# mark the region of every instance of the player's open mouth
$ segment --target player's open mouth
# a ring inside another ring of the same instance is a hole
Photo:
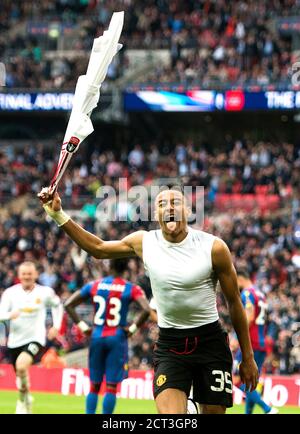
[[[174,232],[178,226],[179,220],[177,215],[175,214],[166,214],[164,217],[164,223],[169,232]]]
[[[165,215],[164,218],[164,222],[174,222],[178,220],[175,215],[176,214],[171,214],[173,215]]]

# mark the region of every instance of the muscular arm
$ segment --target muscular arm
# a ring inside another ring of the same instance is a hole
[[[150,315],[150,320],[157,324],[158,322],[158,318],[156,310],[152,309],[151,308]]]
[[[141,308],[141,312],[137,319],[134,321],[138,329],[145,321],[146,321],[150,314],[150,308],[149,303],[145,297],[139,297],[136,301],[139,305]]]
[[[138,316],[134,319],[133,323],[129,326],[122,327],[125,332],[126,332],[128,337],[131,337],[142,325],[147,319],[149,316],[150,312],[150,308],[149,303],[143,291],[142,291],[140,296],[134,299],[140,305],[141,311]]]
[[[253,305],[251,304],[247,305],[246,304],[245,311],[246,315],[249,326],[254,322],[255,318],[255,309]]]
[[[77,324],[80,322],[80,318],[75,309],[75,308],[85,300],[85,298],[81,296],[80,290],[77,290],[65,301],[64,306],[65,309],[75,324]]]
[[[88,252],[91,255],[98,259],[110,259],[134,256],[142,256],[142,238],[145,231],[138,231],[131,234],[118,241],[105,241],[85,230],[71,219],[67,223],[62,226],[62,228],[70,237],[74,241],[84,250]]]
[[[118,241],[105,241],[85,230],[71,219],[59,225],[81,249],[86,251],[91,255],[98,259],[110,259],[134,256],[136,255],[142,257],[142,242],[144,231],[138,231],[133,233]],[[57,216],[62,212],[61,205],[61,201],[57,192],[52,199],[47,196],[47,193],[40,194],[39,197],[48,215],[56,221],[58,220]]]
[[[245,382],[247,388],[255,389],[257,380],[257,369],[253,357],[253,352],[250,340],[248,324],[247,318],[242,304],[237,282],[236,272],[232,262],[231,256],[228,248],[222,240],[216,239],[213,246],[212,253],[212,259],[213,267],[216,273],[221,286],[222,291],[226,298],[232,323],[237,335],[242,354],[243,362],[247,363],[246,372],[243,372],[243,364],[242,366],[241,373],[242,381]]]

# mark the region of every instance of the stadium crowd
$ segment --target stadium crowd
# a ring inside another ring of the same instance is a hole
[[[71,172],[67,173],[61,185],[61,190],[72,208],[79,208],[87,198],[94,199],[97,192],[102,185],[111,185],[119,190],[119,178],[127,178],[128,188],[135,185],[151,185],[154,179],[165,177],[182,177],[187,185],[201,185],[205,187],[209,201],[213,202],[217,193],[259,194],[278,194],[283,201],[291,197],[293,189],[298,183],[300,160],[300,153],[298,147],[290,143],[274,143],[261,141],[256,143],[250,140],[225,143],[220,149],[197,145],[192,139],[178,144],[172,149],[165,147],[160,143],[151,142],[147,147],[138,142],[131,149],[124,145],[118,150],[95,150],[91,156],[77,155]],[[28,192],[37,192],[49,182],[49,175],[54,171],[53,152],[41,144],[19,148],[5,145],[0,152],[0,198],[4,203],[6,198],[12,199]]]
[[[72,210],[75,219],[85,225],[88,230],[99,233],[105,239],[117,239],[138,228],[150,229],[155,227],[155,222],[135,222],[130,219],[130,203],[119,204],[118,214],[123,220],[104,224],[96,218],[99,201],[96,196],[103,185],[118,186],[118,177],[127,177],[129,187],[135,185],[152,185],[156,179],[164,177],[180,177],[186,185],[203,185],[205,189],[205,212],[204,229],[225,239],[231,249],[236,267],[247,267],[254,281],[266,295],[269,303],[269,317],[268,332],[269,354],[265,370],[274,373],[288,373],[299,372],[299,342],[296,331],[300,329],[300,225],[298,182],[300,165],[299,149],[294,145],[287,143],[252,142],[243,140],[222,146],[222,151],[211,151],[209,147],[197,146],[191,141],[177,145],[174,151],[161,153],[158,144],[152,144],[147,148],[138,144],[131,149],[121,148],[117,156],[110,150],[94,151],[90,159],[85,159],[83,154],[76,156],[60,187],[64,208]],[[0,198],[7,206],[0,208],[0,292],[17,281],[15,269],[22,260],[37,260],[40,273],[39,281],[43,284],[52,286],[63,300],[88,281],[98,278],[104,271],[101,261],[97,261],[78,250],[66,235],[51,222],[46,220],[37,203],[35,195],[41,187],[48,184],[54,157],[41,145],[24,147],[22,153],[9,146],[1,150],[0,165]],[[273,194],[280,196],[279,207],[276,211],[260,213],[257,208],[251,213],[242,209],[223,212],[217,211],[216,200],[218,193],[258,193],[263,188],[264,195]],[[146,368],[152,365],[152,344],[156,334],[155,324],[148,323],[130,342],[130,366]],[[67,351],[84,347],[86,339],[66,317],[58,346]],[[151,287],[140,260],[132,258],[128,264],[128,279],[140,284],[150,299]],[[226,306],[221,294],[218,301],[220,314],[224,325],[231,330]],[[82,308],[82,314],[88,321],[92,310],[85,304]]]
[[[5,60],[7,68],[7,87],[73,89],[78,75],[84,71],[87,61],[87,55],[76,60],[61,56],[52,58],[46,57],[46,51],[59,48],[59,39],[70,36],[67,49],[76,52],[89,52],[94,37],[101,35],[107,26],[113,11],[125,9],[126,21],[122,35],[126,48],[149,49],[167,49],[170,55],[170,65],[166,67],[158,66],[143,77],[148,83],[158,83],[175,82],[187,85],[195,84],[206,87],[226,84],[231,85],[268,85],[277,82],[290,82],[290,67],[292,63],[292,48],[291,39],[281,34],[276,27],[276,18],[286,16],[299,11],[299,2],[295,0],[270,0],[247,2],[241,0],[233,2],[206,0],[174,0],[170,2],[165,0],[128,0],[124,1],[90,0],[65,0],[38,2],[32,0],[12,2],[5,0],[1,2],[0,21],[0,58]],[[124,50],[109,70],[108,77],[114,79],[119,77],[122,70],[121,66],[129,64]]]

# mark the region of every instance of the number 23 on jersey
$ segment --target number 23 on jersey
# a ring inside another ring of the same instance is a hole
[[[98,306],[94,318],[94,324],[101,326],[105,323],[110,327],[116,327],[120,324],[121,317],[120,313],[122,305],[120,298],[114,297],[110,298],[107,300],[103,297],[99,295],[95,295],[93,298],[94,303]]]

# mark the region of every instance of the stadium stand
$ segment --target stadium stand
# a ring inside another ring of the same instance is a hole
[[[169,2],[163,0],[89,1],[64,0],[55,2],[49,1],[38,4],[33,1],[17,1],[12,3],[5,0],[1,8],[0,45],[0,56],[10,65],[7,72],[7,86],[14,88],[56,88],[73,89],[77,78],[85,69],[89,51],[94,37],[102,33],[110,18],[112,10],[126,9],[126,23],[123,36],[127,49],[151,49],[164,50],[168,60],[166,67],[161,61],[147,74],[141,76],[141,81],[150,85],[156,84],[177,83],[188,85],[197,85],[203,88],[217,88],[225,86],[271,86],[275,84],[290,85],[290,69],[293,58],[298,54],[292,48],[292,38],[290,33],[281,31],[277,21],[279,17],[286,17],[299,12],[299,3],[295,0],[278,1],[270,0],[249,2],[241,1],[228,3],[224,1],[186,1],[180,0]],[[128,57],[124,53],[109,69],[108,78],[114,80],[121,75],[124,66],[128,67]],[[61,55],[52,55],[57,49]]]

